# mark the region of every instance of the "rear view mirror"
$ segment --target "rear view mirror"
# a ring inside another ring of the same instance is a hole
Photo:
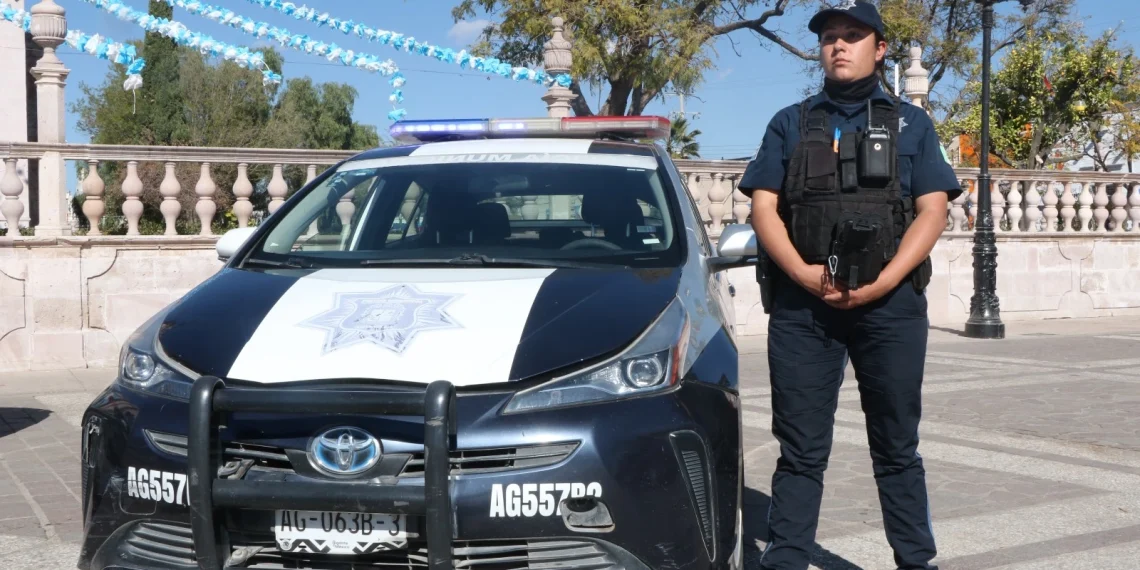
[[[244,228],[237,228],[227,231],[216,243],[216,250],[219,260],[226,261],[232,257],[241,247],[248,238],[256,231],[257,227],[248,227]]]

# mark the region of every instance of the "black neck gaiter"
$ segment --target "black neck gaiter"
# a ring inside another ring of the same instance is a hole
[[[873,73],[865,78],[847,82],[838,82],[825,77],[823,91],[835,102],[841,104],[852,104],[865,102],[875,90],[879,80],[878,75]]]

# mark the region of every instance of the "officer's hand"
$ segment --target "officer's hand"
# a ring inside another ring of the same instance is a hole
[[[794,277],[798,284],[817,297],[825,298],[825,295],[834,294],[838,293],[825,266],[823,265],[805,265],[802,269],[798,271]]]
[[[852,309],[872,302],[886,295],[893,287],[883,279],[878,280],[855,289],[849,289],[842,284],[838,284],[838,289],[822,297],[832,307],[843,309]]]

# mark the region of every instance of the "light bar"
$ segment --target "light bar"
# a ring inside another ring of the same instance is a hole
[[[468,140],[498,138],[531,138],[538,137],[561,138],[600,138],[604,135],[633,139],[666,139],[670,133],[670,123],[667,118],[656,116],[606,116],[599,117],[436,120],[422,120],[400,121],[390,127],[390,134],[395,141],[403,143],[422,143],[452,140]]]

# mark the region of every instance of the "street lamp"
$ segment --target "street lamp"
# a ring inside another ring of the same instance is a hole
[[[977,178],[978,216],[974,231],[973,262],[974,291],[970,304],[970,314],[965,327],[966,336],[974,338],[1001,339],[1005,337],[1005,328],[1000,318],[999,300],[996,291],[997,250],[995,241],[994,224],[991,208],[991,180],[988,163],[990,140],[989,126],[990,118],[991,31],[994,23],[993,5],[1009,0],[976,0],[982,7],[983,57],[980,157],[980,170]],[[1036,0],[1018,0],[1023,10],[1033,4]]]

